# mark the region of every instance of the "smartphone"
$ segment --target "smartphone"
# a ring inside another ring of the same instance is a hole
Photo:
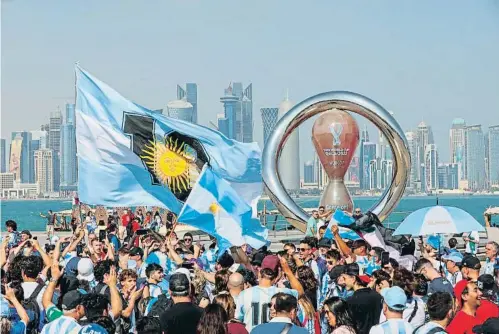
[[[62,253],[66,247],[69,247],[67,246],[71,243],[69,242],[62,242],[60,245],[60,252]]]
[[[100,230],[99,233],[99,241],[101,241],[101,242],[105,240],[106,236],[106,230]]]
[[[277,255],[281,257],[285,256],[286,253],[287,255],[287,251],[285,250],[280,250],[282,251],[279,251],[278,250]]]
[[[383,267],[389,264],[389,260],[390,256],[389,257],[389,252],[382,252],[381,257],[381,266]]]
[[[150,229],[138,229],[135,233],[138,235],[145,235],[149,233]]]

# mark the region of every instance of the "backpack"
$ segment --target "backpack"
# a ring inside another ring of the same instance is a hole
[[[161,295],[158,297],[151,298],[151,299],[148,303],[144,316],[154,316],[158,317],[168,309],[174,304],[172,300],[165,295]]]
[[[22,301],[22,305],[28,314],[30,320],[27,325],[26,332],[28,334],[34,334],[38,333],[40,328],[44,325],[43,321],[40,321],[40,317],[41,311],[37,301],[37,297],[41,291],[45,286],[44,284],[38,284],[38,285],[29,298]]]

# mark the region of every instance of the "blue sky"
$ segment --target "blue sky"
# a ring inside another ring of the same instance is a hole
[[[493,0],[475,1],[283,1],[96,1],[2,0],[2,68],[2,138],[9,138],[12,130],[34,130],[47,121],[49,113],[74,97],[74,63],[77,59],[82,66],[129,98],[150,108],[165,108],[167,102],[175,98],[177,83],[198,82],[198,115],[201,124],[205,125],[223,110],[219,98],[230,81],[253,82],[255,138],[263,142],[259,108],[277,106],[288,88],[292,101],[298,102],[312,95],[331,90],[349,90],[366,95],[393,112],[405,131],[414,128],[423,119],[432,126],[442,161],[448,161],[448,131],[453,117],[463,117],[468,123],[499,124],[499,2]],[[310,136],[312,120],[301,128],[301,163],[312,158]]]

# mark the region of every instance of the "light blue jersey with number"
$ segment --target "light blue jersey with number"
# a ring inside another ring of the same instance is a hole
[[[274,286],[265,288],[260,286],[256,286],[242,291],[237,298],[236,307],[235,318],[246,323],[246,328],[249,332],[256,326],[269,321],[270,319],[270,303],[273,296],[278,293],[284,293],[292,295],[298,299],[298,293],[295,289],[279,288]]]

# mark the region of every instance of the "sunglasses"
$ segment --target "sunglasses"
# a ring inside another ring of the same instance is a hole
[[[310,250],[310,248],[298,248],[298,251],[303,252]]]
[[[355,211],[355,213],[361,213],[361,211]]]
[[[184,238],[183,240],[186,242],[191,241],[193,240],[190,238]]]
[[[335,263],[335,261],[327,261],[327,264],[332,265],[336,264]]]

